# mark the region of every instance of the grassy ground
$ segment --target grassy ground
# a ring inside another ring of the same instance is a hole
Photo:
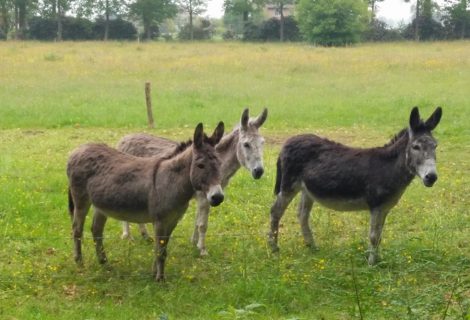
[[[468,85],[470,78],[469,42],[415,44],[409,43],[373,45],[336,49],[298,45],[218,43],[189,44],[75,43],[50,44],[38,43],[5,43],[0,46],[0,263],[0,319],[344,319],[469,319],[470,295],[470,188],[468,183],[470,146]],[[102,141],[113,145],[126,133],[145,130],[143,83],[152,81],[157,127],[152,133],[180,140],[188,139],[197,121],[203,121],[211,130],[220,118],[230,127],[237,122],[243,108],[250,105],[255,113],[268,106],[270,113],[263,132],[268,139],[265,155],[266,174],[260,181],[253,181],[248,172],[239,171],[226,191],[226,201],[211,213],[207,244],[211,255],[201,259],[189,241],[194,219],[194,203],[177,228],[169,246],[167,284],[156,284],[151,280],[152,245],[136,237],[135,242],[121,241],[119,222],[109,220],[105,233],[109,264],[103,268],[96,262],[88,221],[84,250],[85,266],[79,269],[73,262],[69,219],[67,214],[65,164],[69,152],[80,143]],[[405,125],[412,105],[420,105],[424,115],[429,115],[437,104],[444,108],[444,116],[435,134],[439,141],[438,156],[439,182],[430,190],[415,180],[387,219],[382,246],[383,262],[375,268],[367,267],[364,251],[367,246],[368,216],[365,212],[338,213],[314,206],[312,220],[320,250],[313,253],[303,246],[295,214],[295,204],[291,205],[282,221],[279,255],[272,255],[266,244],[276,157],[283,139],[295,133],[314,132],[357,146],[384,144]]]

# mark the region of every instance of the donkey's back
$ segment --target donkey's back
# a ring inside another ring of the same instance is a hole
[[[149,157],[157,155],[164,156],[173,152],[180,145],[176,142],[165,138],[153,136],[148,134],[142,133],[138,133],[136,134],[130,134],[125,136],[118,142],[117,149],[118,150],[125,153],[140,157]]]

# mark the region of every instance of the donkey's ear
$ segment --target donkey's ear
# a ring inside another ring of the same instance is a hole
[[[241,125],[242,130],[246,131],[248,129],[249,115],[249,109],[247,108],[243,111],[240,123]]]
[[[223,136],[224,132],[224,122],[220,121],[222,122],[219,122],[212,135],[210,139],[214,145],[218,144]]]
[[[195,129],[193,141],[196,148],[201,148],[203,144],[204,138],[203,128],[203,124],[201,123],[199,123],[196,127]]]
[[[266,120],[267,118],[268,112],[267,108],[264,108],[262,112],[257,118],[252,121],[252,123],[256,128],[260,128]]]
[[[431,131],[438,125],[442,116],[442,109],[441,107],[437,107],[436,109],[430,117],[426,120],[425,125],[427,130]]]
[[[409,125],[412,131],[417,131],[420,125],[421,121],[419,111],[417,106],[414,106],[410,114]]]

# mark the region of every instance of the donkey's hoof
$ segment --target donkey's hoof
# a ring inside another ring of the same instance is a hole
[[[368,260],[368,264],[369,266],[373,266],[377,265],[380,261],[380,256],[379,256],[375,254],[371,254],[370,256],[369,254]]]
[[[310,251],[315,252],[319,251],[319,249],[314,242],[308,242],[310,243],[305,243],[305,245]]]
[[[273,243],[269,243],[269,244],[271,248],[272,253],[277,253],[281,250],[280,249],[278,245]]]
[[[106,256],[103,256],[98,258],[98,262],[103,265],[104,263],[105,265],[108,261]]]
[[[134,239],[132,235],[128,233],[124,233],[121,235],[121,239],[124,240],[134,241]]]
[[[164,275],[163,275],[159,274],[161,275],[156,275],[155,277],[155,281],[159,283],[163,283],[165,282],[165,278]]]
[[[150,243],[154,241],[152,237],[151,237],[147,234],[142,234],[142,237],[144,241],[149,242],[150,242]]]
[[[200,248],[200,255],[201,257],[205,257],[209,255],[209,254],[206,248],[202,248],[201,250]]]

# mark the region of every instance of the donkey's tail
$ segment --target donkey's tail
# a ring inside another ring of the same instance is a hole
[[[281,186],[282,175],[282,171],[281,160],[279,156],[277,162],[276,180],[274,190],[274,195],[275,195],[279,194]]]
[[[70,189],[69,187],[68,192],[68,205],[69,213],[72,219],[73,219],[74,211],[74,204]]]

